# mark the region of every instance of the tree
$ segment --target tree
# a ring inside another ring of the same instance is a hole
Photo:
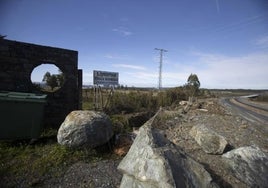
[[[62,72],[59,73],[61,74],[52,74],[51,76],[50,72],[46,72],[44,76],[42,81],[46,82],[47,85],[50,86],[52,91],[55,89],[53,88],[60,87],[63,85],[64,81],[64,77]]]
[[[43,80],[41,81],[46,82],[50,79],[51,75],[50,72],[46,72],[44,76],[43,75]]]
[[[1,35],[0,33],[0,39],[3,39],[7,37],[7,35]]]
[[[200,82],[197,75],[195,74],[191,74],[188,78],[185,87],[189,96],[189,102],[193,102],[193,98],[198,94],[200,86]]]
[[[58,84],[57,75],[53,75],[55,74],[51,75],[51,76],[47,83],[51,88],[52,92],[54,89],[55,88],[59,86]]]
[[[63,86],[64,82],[64,74],[63,73],[60,69],[58,70],[59,74],[55,76],[57,76],[57,78],[58,86],[61,87]]]

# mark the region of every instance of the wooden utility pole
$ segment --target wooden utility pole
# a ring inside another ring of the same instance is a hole
[[[155,48],[155,50],[159,50],[160,52],[160,59],[159,72],[158,87],[159,90],[161,90],[162,86],[162,70],[163,56],[163,52],[167,52],[167,50],[163,49]]]

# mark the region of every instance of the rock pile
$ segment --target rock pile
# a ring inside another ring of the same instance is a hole
[[[213,181],[209,173],[205,170],[203,166],[194,160],[173,144],[167,139],[164,136],[159,129],[153,128],[154,121],[157,114],[143,125],[140,129],[139,133],[129,151],[117,168],[123,173],[123,176],[120,187],[163,187],[167,188],[178,187],[218,187]]]
[[[227,114],[220,108],[219,112],[209,115],[204,112],[197,109],[191,110],[185,114],[185,111],[181,111],[177,110],[173,112],[161,109],[148,121],[139,129],[139,132],[130,149],[117,168],[123,173],[123,176],[120,187],[138,187],[142,188],[161,187],[259,187],[267,187],[268,183],[268,158],[266,153],[256,146],[242,147],[245,142],[236,146],[238,148],[227,152],[228,149],[232,149],[233,145],[229,145],[225,137],[233,144],[238,130],[234,130],[229,128],[230,124],[235,129],[237,128],[232,116]],[[219,117],[228,119],[228,123],[219,120]],[[214,126],[216,121],[221,126]],[[231,138],[227,133],[233,133]],[[192,115],[196,120],[191,120]],[[225,136],[220,135],[216,132],[219,132]]]

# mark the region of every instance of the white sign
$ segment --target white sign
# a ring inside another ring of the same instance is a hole
[[[94,70],[93,73],[93,81],[94,85],[102,85],[107,86],[114,85],[112,86],[118,85],[119,75],[119,73],[117,72],[112,72],[102,71]]]

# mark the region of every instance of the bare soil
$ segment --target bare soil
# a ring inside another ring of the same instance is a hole
[[[117,167],[120,161],[121,160],[106,160],[93,163],[78,162],[72,165],[68,168],[63,176],[56,178],[52,178],[48,179],[42,183],[43,184],[36,187],[40,187],[64,187],[72,188],[83,187],[96,188],[94,187],[104,188],[119,187],[122,176],[118,171]]]
[[[205,169],[209,172],[217,184],[221,187],[233,187],[242,188],[247,187],[243,182],[233,176],[231,172],[224,165],[221,155],[216,155],[206,154],[189,134],[191,128],[196,125],[202,124],[213,130],[219,134],[225,137],[229,144],[228,148],[226,148],[226,152],[232,149],[244,146],[255,145],[262,149],[264,152],[268,153],[268,134],[257,130],[252,123],[242,118],[233,111],[219,104],[219,99],[201,99],[189,108],[185,108],[185,106],[178,106],[174,108],[165,110],[166,116],[161,119],[158,128],[163,130],[163,134],[165,134],[169,140],[180,147],[189,155],[197,161],[204,165]],[[128,150],[132,142],[128,137],[121,137],[116,144],[113,151],[121,157],[104,160],[92,163],[80,161],[62,169],[56,169],[62,172],[57,176],[50,176],[44,177],[35,182],[31,180],[31,184],[27,183],[27,176],[19,185],[13,181],[17,178],[4,176],[0,185],[2,187],[108,187],[119,187],[122,175],[117,169],[119,163]]]

